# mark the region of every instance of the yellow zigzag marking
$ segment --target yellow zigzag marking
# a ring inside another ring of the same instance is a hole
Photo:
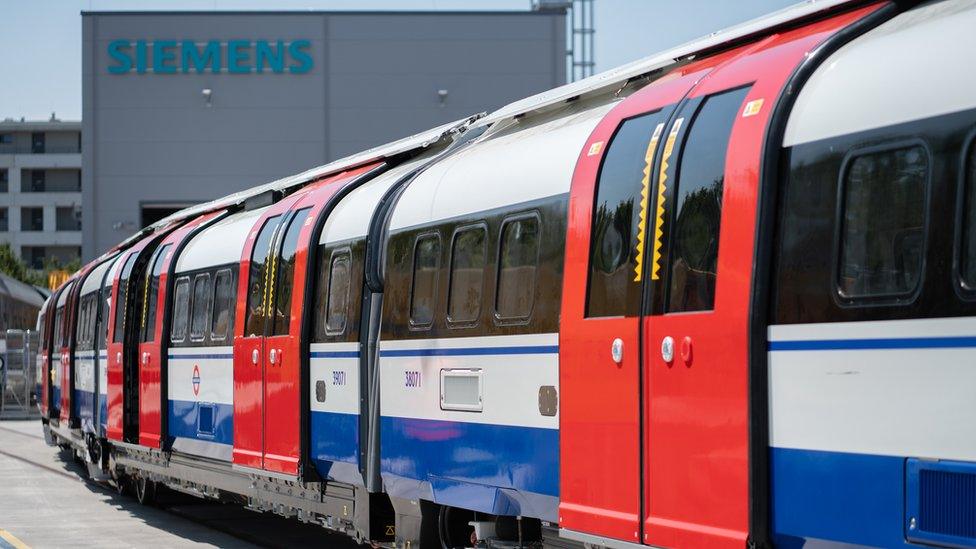
[[[683,122],[683,118],[678,118],[672,127],[664,147],[659,177],[658,192],[656,210],[651,280],[660,280],[660,266],[661,252],[663,245],[663,228],[665,209],[665,198],[668,162],[673,151],[677,135]]]
[[[643,172],[641,195],[639,209],[639,221],[637,229],[637,236],[635,270],[634,282],[640,282],[642,278],[645,237],[646,221],[649,193],[650,173],[652,168],[653,158],[664,124],[660,122],[656,127],[649,142],[645,154],[645,165]]]

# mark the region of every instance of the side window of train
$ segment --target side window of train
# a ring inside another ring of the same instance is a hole
[[[976,139],[971,139],[965,157],[961,205],[962,211],[960,233],[958,268],[959,283],[969,298],[976,297]]]
[[[97,350],[105,350],[107,346],[107,330],[111,300],[111,285],[109,284],[101,289],[99,293],[99,307],[101,307],[101,311],[100,315],[101,321],[98,325],[97,342]]]
[[[299,235],[311,208],[304,208],[297,211],[289,223],[284,235],[280,256],[278,260],[278,268],[274,304],[273,335],[287,335],[289,332],[290,318],[295,269],[295,262]]]
[[[495,316],[501,322],[525,323],[531,314],[534,303],[537,267],[539,254],[540,219],[536,213],[523,216],[510,218],[503,221],[500,233],[497,281],[495,303]]]
[[[749,88],[740,88],[708,96],[698,108],[690,125],[682,150],[675,183],[671,193],[673,198],[672,212],[668,212],[665,201],[665,214],[671,216],[669,264],[668,273],[666,312],[682,312],[710,310],[714,308],[715,291],[717,279],[719,244],[726,158],[731,132]]]
[[[211,341],[224,341],[232,330],[234,307],[236,300],[234,294],[233,276],[231,269],[221,269],[215,274],[211,337]]]
[[[839,296],[847,303],[884,298],[904,298],[912,296],[919,287],[922,276],[925,241],[926,214],[929,162],[926,149],[920,144],[902,145],[887,148],[854,152],[845,163],[839,188],[838,243],[838,256],[835,279]]]
[[[184,276],[177,279],[174,289],[173,310],[171,332],[171,341],[175,343],[182,342],[186,339],[189,308],[189,278]]]
[[[190,337],[191,341],[202,341],[206,336],[207,331],[209,327],[209,316],[211,308],[211,298],[212,292],[209,273],[195,275],[193,282],[190,321]]]
[[[611,140],[599,172],[593,209],[586,309],[586,317],[633,316],[638,314],[641,297],[642,261],[640,255],[648,244],[641,245],[645,235],[640,234],[639,228],[642,217],[647,216],[647,202],[642,207],[641,195],[651,189],[651,167],[656,146],[666,118],[665,113],[658,111],[626,120],[621,125]]]
[[[410,325],[414,328],[428,328],[432,325],[436,300],[437,281],[440,264],[440,236],[436,234],[427,234],[418,236],[414,247],[413,274],[411,290],[410,311]]]
[[[145,282],[145,287],[143,296],[144,304],[142,318],[142,336],[141,340],[144,342],[152,342],[155,336],[156,316],[160,277],[166,255],[171,245],[167,244],[157,249],[153,257],[151,269],[147,271]]]
[[[273,238],[281,216],[277,215],[268,218],[258,234],[253,247],[248,277],[248,296],[244,335],[248,337],[258,335],[264,335],[266,313],[268,306],[268,298],[266,290],[270,277],[268,261]]]
[[[351,283],[350,278],[350,252],[346,249],[333,254],[329,271],[328,294],[325,327],[327,335],[339,335],[345,331],[348,312],[349,295]]]
[[[129,280],[133,267],[138,255],[138,251],[130,254],[123,266],[120,276],[114,322],[113,342],[119,343],[123,341],[123,330],[128,293]]]
[[[487,231],[484,225],[460,228],[454,235],[451,251],[451,262],[448,301],[448,321],[450,326],[473,326],[480,316],[484,282],[484,273],[486,262],[486,253]]]

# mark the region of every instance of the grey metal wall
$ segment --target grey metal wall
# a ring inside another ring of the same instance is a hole
[[[90,259],[138,229],[141,205],[200,202],[289,174],[565,83],[565,21],[563,13],[466,12],[388,13],[217,13],[86,13],[83,18],[83,258]],[[242,74],[204,74],[109,73],[108,43],[117,40],[158,40],[311,40],[312,70],[303,74],[265,72]],[[208,107],[202,89],[213,90]]]

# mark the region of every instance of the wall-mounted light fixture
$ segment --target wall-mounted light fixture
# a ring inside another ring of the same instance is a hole
[[[209,88],[204,88],[201,92],[205,100],[206,107],[212,107],[212,97],[213,91]]]
[[[447,97],[448,97],[449,91],[446,89],[438,89],[437,92],[441,107],[445,106]]]

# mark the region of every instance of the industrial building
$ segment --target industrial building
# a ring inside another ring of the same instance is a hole
[[[143,226],[183,207],[320,165],[334,159],[563,84],[567,69],[566,11],[560,7],[519,12],[83,12],[82,204],[82,255],[87,261]]]

